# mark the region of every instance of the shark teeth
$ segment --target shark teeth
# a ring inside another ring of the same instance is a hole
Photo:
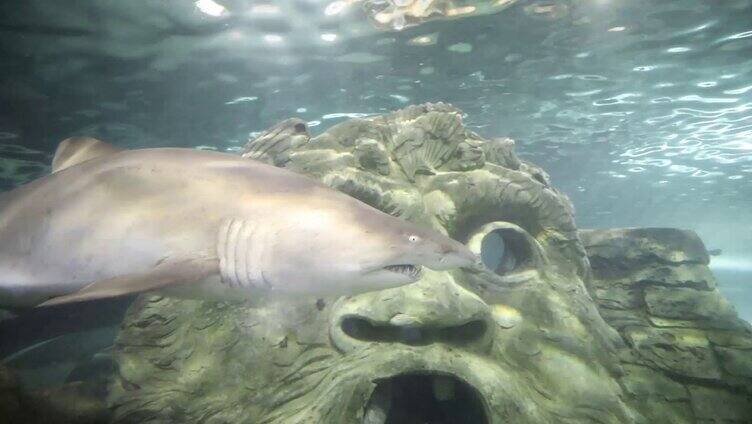
[[[408,264],[400,264],[398,265],[390,265],[385,267],[385,269],[394,272],[403,274],[411,278],[416,278],[420,276],[422,271],[422,267]]]

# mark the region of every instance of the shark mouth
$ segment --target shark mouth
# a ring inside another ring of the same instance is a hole
[[[410,373],[379,380],[367,404],[362,424],[412,424],[416,423],[439,424],[488,424],[489,420],[479,392],[468,384],[453,375],[417,373]]]
[[[397,273],[403,274],[412,279],[417,279],[421,275],[422,271],[422,267],[409,264],[400,264],[396,265],[390,265],[383,268],[386,270]]]

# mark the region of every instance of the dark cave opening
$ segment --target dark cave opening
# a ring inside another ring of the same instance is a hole
[[[479,392],[475,389],[455,376],[444,374],[403,374],[388,379],[380,380],[369,401],[363,423],[368,424],[488,424],[489,421]]]

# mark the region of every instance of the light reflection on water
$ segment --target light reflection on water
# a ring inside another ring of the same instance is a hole
[[[308,121],[314,134],[342,120],[386,112],[414,102],[447,101],[463,109],[466,123],[486,137],[509,136],[517,140],[519,153],[549,170],[556,184],[573,198],[580,226],[666,225],[699,228],[700,221],[712,219],[737,228],[752,218],[752,0],[710,2],[698,0],[601,2],[593,0],[564,0],[553,6],[540,2],[522,1],[498,14],[427,23],[398,32],[383,32],[371,26],[353,2],[323,0],[297,1],[203,1],[204,12],[190,1],[171,6],[141,1],[73,6],[47,0],[31,0],[0,15],[27,24],[27,30],[8,31],[0,41],[3,57],[0,100],[15,107],[0,118],[0,139],[49,153],[60,139],[75,133],[102,137],[123,145],[215,146],[220,149],[236,149],[248,136],[293,115]],[[93,22],[85,17],[93,7],[103,19]]]

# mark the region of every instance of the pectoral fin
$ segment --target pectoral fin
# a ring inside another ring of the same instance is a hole
[[[129,274],[95,282],[72,294],[52,298],[42,303],[38,307],[113,297],[144,292],[162,288],[176,284],[183,284],[197,282],[219,272],[219,261],[215,258],[196,258],[187,260],[173,261],[167,260],[158,264],[149,272]]]

